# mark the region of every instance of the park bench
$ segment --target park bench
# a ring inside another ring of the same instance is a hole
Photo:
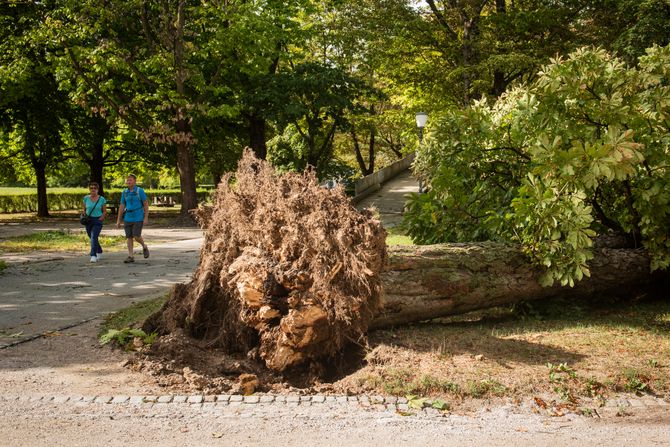
[[[119,203],[117,202],[108,202],[106,203],[107,211],[112,214],[117,214],[118,212],[119,207]]]
[[[175,203],[174,199],[170,196],[154,196],[152,205],[160,207],[174,207],[176,203]]]

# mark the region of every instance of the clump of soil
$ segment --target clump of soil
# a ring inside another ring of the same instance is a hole
[[[381,283],[379,274],[386,260],[385,231],[370,211],[360,212],[351,205],[342,188],[328,190],[320,187],[313,172],[277,174],[267,162],[256,159],[248,149],[240,162],[237,172],[224,177],[215,194],[213,206],[200,208],[196,214],[205,234],[198,267],[191,283],[176,285],[164,307],[145,322],[144,330],[173,335],[172,341],[162,339],[163,346],[185,337],[197,340],[199,347],[259,360],[270,370],[288,375],[308,371],[311,378],[324,377],[348,344],[363,342],[368,327],[380,305]]]

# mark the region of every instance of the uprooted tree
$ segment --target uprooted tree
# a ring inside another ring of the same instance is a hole
[[[649,259],[643,250],[598,249],[591,264],[593,275],[573,288],[542,287],[539,282],[541,271],[531,265],[517,246],[492,243],[390,248],[387,263],[386,232],[370,211],[358,212],[342,191],[320,188],[313,173],[277,175],[266,162],[255,159],[248,151],[241,160],[237,172],[224,178],[215,194],[213,206],[201,208],[197,214],[205,235],[198,266],[191,283],[176,285],[164,307],[145,322],[144,330],[181,337],[232,353],[240,353],[262,360],[269,369],[285,373],[304,366],[314,375],[323,374],[325,366],[350,343],[360,343],[370,327],[382,327],[434,318],[518,301],[567,294],[615,293],[638,288],[650,281]]]
[[[201,208],[197,215],[204,232],[204,241],[197,270],[191,283],[175,287],[166,305],[144,325],[149,330],[157,329],[162,333],[184,331],[187,335],[232,352],[251,352],[262,359],[270,369],[277,371],[304,365],[317,366],[320,359],[332,357],[348,343],[362,339],[379,307],[381,290],[380,273],[386,260],[385,229],[369,212],[360,213],[351,206],[343,191],[320,188],[314,173],[276,175],[269,164],[255,158],[248,150],[240,161],[236,175],[224,177],[215,194],[213,207]]]

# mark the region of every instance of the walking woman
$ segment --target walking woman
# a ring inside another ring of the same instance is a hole
[[[88,219],[85,226],[87,234],[90,239],[90,262],[93,263],[101,259],[102,255],[102,249],[98,239],[103,226],[103,222],[107,214],[106,205],[106,199],[98,194],[99,190],[99,185],[95,182],[89,182],[89,195],[85,196],[83,200],[83,210]]]

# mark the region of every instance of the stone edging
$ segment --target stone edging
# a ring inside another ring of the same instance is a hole
[[[244,396],[238,395],[221,394],[221,395],[158,395],[136,396],[118,395],[114,396],[106,395],[87,396],[77,395],[68,396],[62,395],[8,395],[0,396],[0,402],[27,402],[47,404],[73,404],[82,405],[93,404],[108,405],[129,405],[150,408],[156,405],[186,405],[192,408],[222,407],[229,406],[280,405],[290,407],[328,405],[326,406],[356,405],[382,411],[403,412],[414,411],[430,416],[441,416],[443,412],[431,406],[433,401],[426,399],[423,408],[412,407],[407,398],[401,397],[375,395],[371,396],[363,395],[356,396],[336,395],[275,395],[265,394]],[[659,397],[645,396],[637,398],[620,398],[608,400],[603,407],[594,410],[597,416],[614,415],[624,415],[627,410],[642,409],[663,409],[670,410],[670,401]]]

